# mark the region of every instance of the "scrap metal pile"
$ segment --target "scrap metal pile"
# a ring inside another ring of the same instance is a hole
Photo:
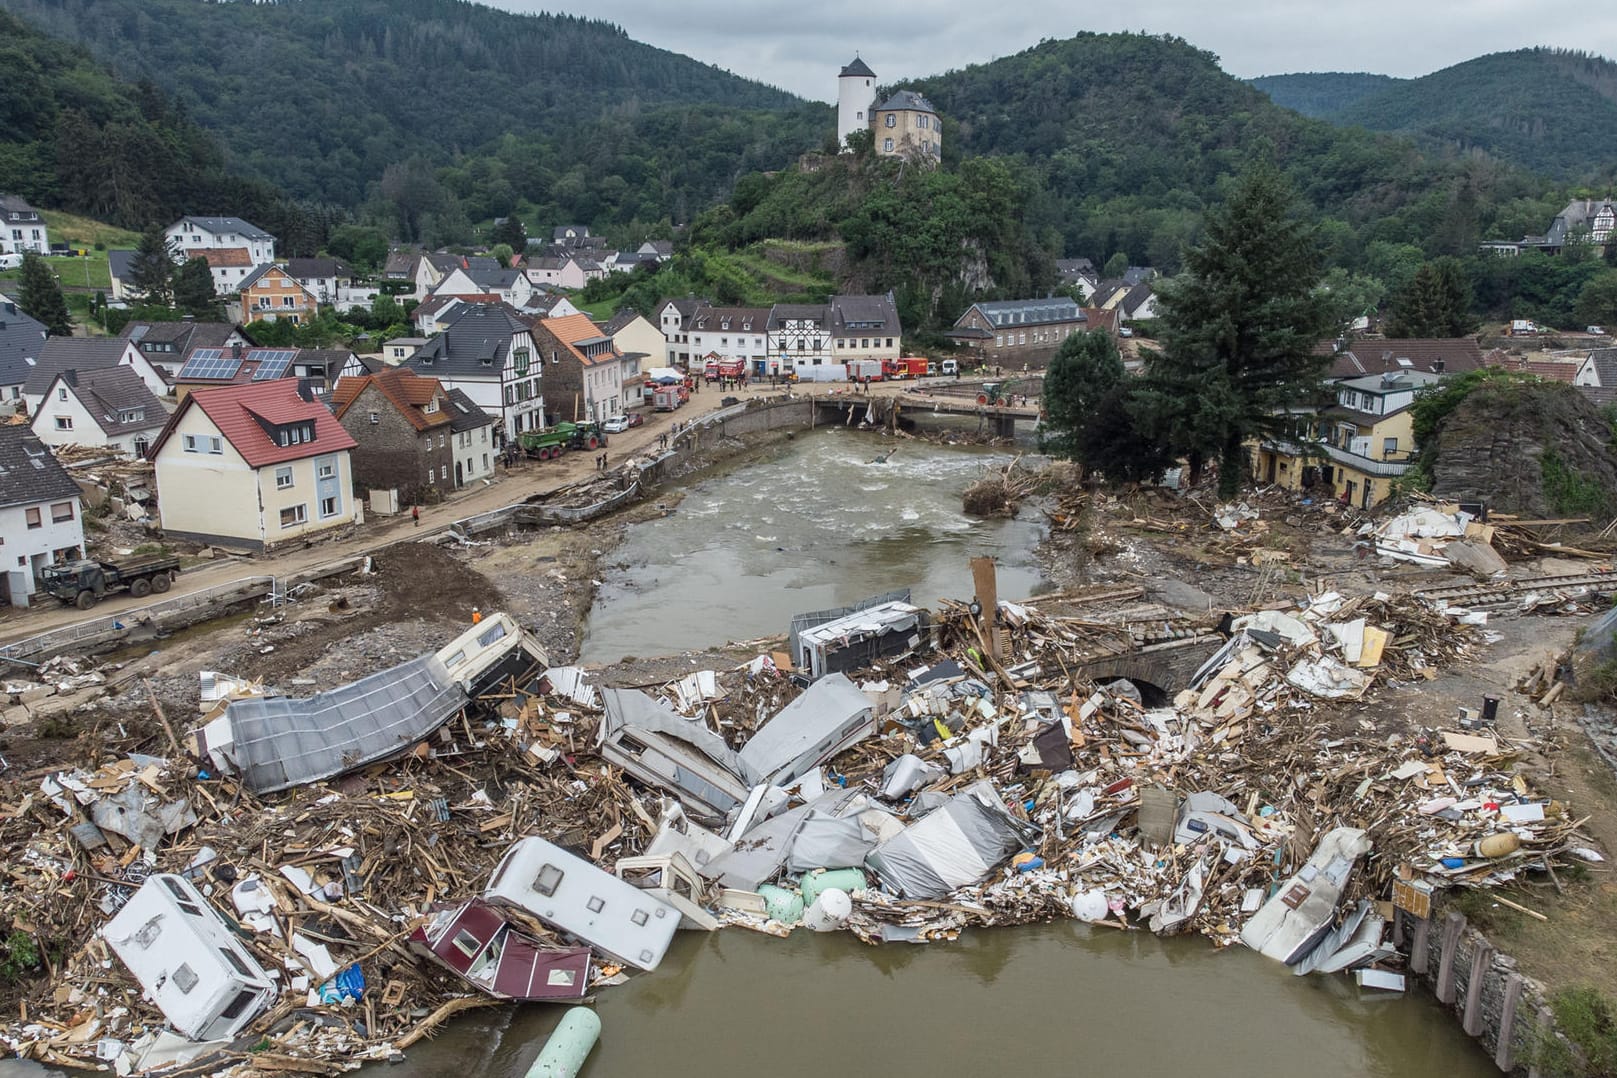
[[[1239,940],[1301,969],[1340,970],[1388,959],[1382,912],[1366,902],[1401,887],[1487,886],[1573,858],[1598,858],[1566,806],[1536,795],[1510,764],[1518,747],[1488,728],[1390,729],[1363,706],[1381,681],[1416,682],[1468,653],[1479,631],[1469,610],[1404,597],[1316,595],[1303,607],[1258,610],[1215,626],[1141,602],[1139,589],[1114,586],[983,608],[947,603],[933,619],[884,615],[846,640],[875,664],[810,680],[794,672],[807,655],[840,670],[835,641],[802,638],[729,671],[698,671],[649,692],[598,685],[580,668],[547,668],[524,633],[499,614],[435,654],[308,700],[266,700],[252,684],[217,701],[188,743],[161,757],[103,758],[53,772],[0,805],[9,932],[71,943],[46,953],[50,976],[0,1027],[0,1044],[19,1056],[57,1064],[110,1063],[139,1073],[180,1059],[217,1074],[250,1067],[324,1074],[396,1054],[453,1011],[501,999],[572,999],[657,965],[674,928],[848,929],[867,942],[948,940],[967,927],[1075,918],[1091,924]],[[1191,672],[1173,699],[1096,664],[1168,655]],[[252,747],[271,734],[298,774],[266,766]],[[230,960],[210,975],[186,954],[221,952]],[[592,903],[611,886],[628,889],[603,917]]]

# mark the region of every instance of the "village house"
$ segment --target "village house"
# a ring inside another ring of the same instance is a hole
[[[447,392],[448,407],[451,417],[451,446],[453,453],[453,474],[456,489],[492,478],[495,451],[493,434],[494,418],[478,406],[461,390],[454,389]]]
[[[197,256],[204,250],[245,249],[256,266],[275,260],[275,237],[265,231],[238,217],[219,217],[185,216],[165,230],[166,241],[180,262]]]
[[[829,325],[830,310],[824,305],[776,304],[770,310],[767,326],[766,353],[768,360],[764,374],[797,372],[807,380],[812,369],[836,363]]]
[[[377,374],[339,382],[332,399],[335,417],[356,443],[352,456],[355,486],[359,491],[396,490],[403,505],[438,501],[442,492],[455,489],[450,477],[455,456],[450,444],[452,415],[445,390],[436,378],[422,376],[407,368],[390,368]]]
[[[47,331],[44,325],[21,311],[13,301],[0,295],[0,402],[21,402],[23,388],[34,368],[47,339]]]
[[[1105,310],[1117,310],[1123,323],[1156,318],[1157,312],[1153,288],[1148,277],[1134,281],[1124,278],[1100,282],[1087,299],[1087,303]],[[1148,269],[1141,272],[1149,275]]]
[[[645,391],[645,369],[662,365],[666,342],[657,327],[632,308],[623,308],[601,326],[602,333],[610,337],[621,356],[624,408],[633,408],[647,402]]]
[[[338,305],[342,290],[351,288],[358,283],[355,273],[343,260],[332,258],[291,258],[286,261],[284,271],[313,296],[320,305]]]
[[[570,252],[562,254],[541,254],[529,259],[523,271],[531,285],[571,289],[582,289],[589,281],[605,277],[607,271],[597,260],[583,253]]]
[[[368,375],[380,373],[399,364],[387,362],[382,356],[374,354],[363,355],[347,351],[344,361],[336,369],[331,384],[333,389],[347,379],[361,378]]]
[[[426,337],[400,337],[389,339],[382,344],[381,357],[385,363],[396,366],[409,359],[418,350],[428,342]]]
[[[272,264],[259,266],[239,284],[241,313],[243,321],[288,321],[296,325],[312,321],[318,314],[319,298],[281,266]]]
[[[697,369],[706,356],[715,355],[724,360],[739,360],[745,362],[747,371],[755,373],[766,370],[766,361],[770,353],[769,336],[770,308],[730,307],[715,307],[703,305],[693,312],[685,327]]]
[[[533,337],[543,364],[544,396],[549,405],[549,423],[582,419],[600,422],[622,413],[622,359],[612,340],[586,315],[580,314],[561,318],[541,320],[533,329]]]
[[[1037,369],[1044,368],[1065,340],[1073,334],[1093,328],[1078,303],[1065,295],[1041,299],[976,302],[964,311],[945,336],[969,350],[974,356],[974,365],[998,365],[1018,370],[1025,365]]]
[[[196,348],[230,348],[235,345],[252,346],[250,341],[238,324],[224,322],[199,322],[187,316],[179,322],[129,322],[125,326],[120,336],[132,341],[149,362],[170,379],[177,375],[189,353]]]
[[[457,268],[449,272],[433,290],[432,296],[450,296],[477,301],[501,301],[520,308],[532,296],[533,286],[522,270],[500,268],[496,265],[491,268]]]
[[[687,326],[690,319],[698,309],[708,305],[708,301],[691,295],[681,299],[664,300],[655,313],[657,323],[666,343],[666,366],[688,369],[692,354]]]
[[[1519,255],[1524,250],[1534,250],[1553,255],[1561,254],[1570,246],[1590,246],[1598,255],[1613,239],[1613,233],[1617,231],[1617,207],[1610,198],[1572,199],[1553,219],[1545,234],[1524,236],[1519,241],[1487,240],[1478,245],[1481,251],[1507,257]]]
[[[41,214],[20,197],[8,194],[0,194],[0,254],[17,254],[29,251],[40,254],[48,254],[50,250],[47,225]]]
[[[167,382],[160,372],[130,340],[122,338],[49,337],[45,341],[22,389],[22,396],[29,416],[36,415],[56,374],[75,369],[81,373],[118,366],[129,366],[154,395],[166,395],[169,390]]]
[[[52,449],[72,445],[101,448],[129,457],[143,458],[153,439],[167,421],[169,413],[129,366],[117,366],[83,371],[69,370],[57,374],[47,387],[42,404],[30,424],[36,436]]]
[[[406,363],[419,373],[437,378],[447,390],[461,389],[471,401],[497,419],[497,450],[524,432],[542,427],[544,405],[540,371],[535,360],[535,339],[528,325],[508,306],[501,304],[463,304],[454,320],[438,335],[422,346]]]
[[[877,155],[901,157],[934,164],[941,159],[942,128],[938,112],[921,94],[900,88],[878,104],[875,100],[876,74],[858,57],[840,70],[838,81],[838,145],[845,147],[849,136],[858,131],[871,131]]]
[[[275,380],[199,390],[186,396],[152,446],[162,527],[166,534],[193,541],[263,552],[289,542],[307,540],[353,524],[358,517],[350,455],[356,443],[323,403],[317,402],[308,388],[290,379]]]
[[[1617,389],[1617,348],[1593,349],[1586,358],[1580,363],[1572,380],[1575,386],[1611,389]]]
[[[526,302],[518,308],[519,314],[534,321],[544,318],[561,317],[582,313],[563,293],[536,289]]]
[[[1411,410],[1419,390],[1438,383],[1441,376],[1432,372],[1409,369],[1348,379],[1335,384],[1336,404],[1316,415],[1299,413],[1294,417],[1291,437],[1266,439],[1258,444],[1254,462],[1257,481],[1291,489],[1313,491],[1368,510],[1390,495],[1394,482],[1407,472],[1416,450]]]
[[[832,297],[828,306],[827,328],[833,342],[833,364],[845,372],[845,364],[852,361],[869,360],[884,362],[898,360],[901,350],[901,328],[894,297],[891,291],[883,295],[838,295]],[[798,374],[802,374],[803,363],[798,362]]]
[[[1092,261],[1086,257],[1055,260],[1055,266],[1060,284],[1070,289],[1077,288],[1081,300],[1086,302],[1098,283],[1099,278]]]
[[[1314,348],[1314,354],[1332,357],[1324,377],[1329,381],[1340,381],[1374,375],[1412,370],[1442,375],[1453,375],[1483,368],[1489,364],[1487,358],[1474,338],[1374,338],[1342,339],[1322,342]]]
[[[333,385],[337,372],[346,365],[353,354],[345,350],[314,350],[291,348],[259,348],[233,344],[228,348],[199,348],[191,350],[174,381],[173,392],[179,401],[195,390],[284,379],[297,379],[319,392]]]
[[[84,546],[80,489],[48,449],[26,425],[0,426],[0,568],[0,600],[14,606],[27,606],[38,585],[39,576],[47,565],[81,557]]]

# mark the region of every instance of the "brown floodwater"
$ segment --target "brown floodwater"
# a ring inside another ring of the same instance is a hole
[[[1479,1078],[1499,1072],[1451,1018],[1421,991],[1402,996],[1362,991],[1343,976],[1293,976],[1285,967],[1239,947],[1217,952],[1199,938],[1158,939],[1152,935],[1061,924],[971,931],[953,943],[867,947],[846,933],[819,935],[800,929],[784,941],[733,927],[714,934],[682,933],[658,970],[597,995],[603,1032],[581,1078],[822,1078],[838,1072],[894,1078],[1000,1075],[1232,1078]],[[415,1045],[404,1064],[366,1071],[401,1078],[522,1078],[565,1009],[529,1005],[476,1012],[455,1020],[435,1040]]]

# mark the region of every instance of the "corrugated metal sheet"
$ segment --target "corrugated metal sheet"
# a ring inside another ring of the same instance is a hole
[[[226,711],[232,739],[229,755],[247,786],[257,793],[267,793],[326,778],[399,753],[439,727],[469,702],[464,690],[452,681],[437,655],[425,655],[342,687],[307,698],[248,698],[231,702]]]

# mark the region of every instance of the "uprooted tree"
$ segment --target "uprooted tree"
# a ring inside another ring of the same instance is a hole
[[[1314,354],[1315,345],[1331,332],[1329,307],[1320,289],[1321,259],[1314,228],[1299,219],[1291,189],[1276,169],[1265,162],[1240,178],[1228,201],[1207,215],[1204,240],[1185,253],[1185,272],[1158,292],[1161,351],[1145,351],[1146,371],[1134,412],[1153,441],[1175,455],[1188,457],[1192,482],[1197,481],[1208,457],[1220,460],[1219,495],[1233,497],[1246,477],[1247,440],[1282,431],[1286,410],[1314,403],[1328,358]]]

